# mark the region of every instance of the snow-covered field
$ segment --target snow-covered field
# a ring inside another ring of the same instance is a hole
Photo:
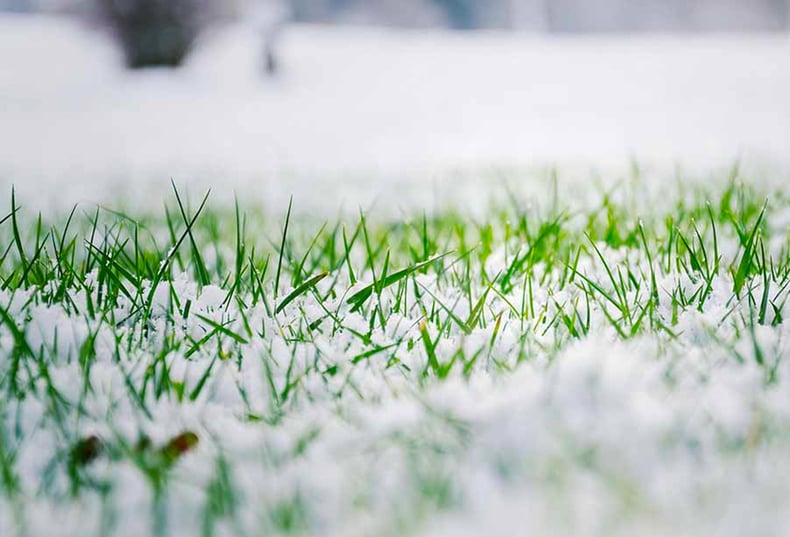
[[[426,218],[381,219],[376,212],[322,222],[302,215],[276,221],[253,209],[243,217],[192,201],[182,216],[175,194],[168,196],[168,214],[138,218],[83,207],[69,224],[63,216],[51,227],[23,208],[8,215],[0,226],[2,250],[0,304],[0,533],[5,536],[376,535],[783,536],[790,530],[790,331],[790,201],[786,187],[750,186],[748,174],[704,186],[669,180],[657,191],[635,175],[608,192],[568,198],[548,187],[536,198],[515,193],[473,215],[446,210]]]
[[[282,77],[268,81],[256,71],[256,35],[240,26],[208,34],[185,69],[126,74],[105,39],[63,19],[1,17],[0,36],[0,536],[60,537],[95,536],[289,535],[439,537],[505,535],[781,537],[790,533],[790,194],[787,174],[790,127],[790,40],[781,37],[637,38],[548,38],[293,28],[285,34]],[[200,202],[205,187],[214,189],[206,206]]]
[[[535,37],[506,34],[462,35],[300,27],[287,30],[282,45],[283,75],[272,81],[260,75],[261,38],[248,27],[229,27],[207,35],[184,70],[127,74],[107,37],[61,19],[0,17],[0,180],[4,186],[14,181],[21,194],[57,200],[66,207],[76,200],[127,197],[150,199],[149,185],[155,193],[167,187],[170,176],[181,182],[231,187],[281,207],[292,192],[302,198],[296,206],[321,205],[335,191],[331,211],[343,199],[352,209],[376,196],[424,190],[424,182],[442,180],[450,168],[530,167],[550,163],[580,162],[586,166],[620,165],[632,157],[663,164],[726,165],[738,158],[787,163],[790,134],[790,41],[786,36],[642,37]],[[472,190],[468,199],[476,200],[480,192]]]

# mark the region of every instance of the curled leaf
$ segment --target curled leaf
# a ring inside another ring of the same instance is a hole
[[[172,438],[162,449],[162,453],[166,459],[172,462],[176,460],[186,453],[192,450],[199,443],[199,438],[194,432],[186,431]]]
[[[103,449],[103,445],[101,439],[95,435],[91,435],[80,440],[73,445],[70,452],[70,459],[72,464],[76,466],[84,466],[92,462],[100,456]]]

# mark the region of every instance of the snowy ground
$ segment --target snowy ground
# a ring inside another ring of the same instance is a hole
[[[549,182],[536,198],[516,194],[476,215],[454,212],[382,223],[376,212],[327,222],[294,215],[287,228],[255,211],[240,219],[209,206],[188,230],[171,194],[168,215],[138,219],[84,207],[68,225],[62,217],[51,228],[23,207],[0,226],[0,464],[0,535],[26,537],[257,535],[386,536],[528,535],[782,537],[790,528],[790,323],[790,199],[785,185],[773,189],[742,174],[700,186],[670,181],[653,191],[636,175],[613,190],[579,198],[553,192]]]
[[[285,35],[283,77],[267,81],[256,72],[256,38],[248,29],[232,28],[207,36],[185,70],[127,74],[102,36],[58,19],[2,17],[0,32],[0,536],[28,537],[255,535],[398,536],[531,535],[783,537],[790,530],[790,211],[787,171],[790,129],[790,41],[784,37],[642,38],[545,38],[293,28]],[[213,199],[191,224],[205,186],[214,187]],[[182,213],[168,180],[173,177],[189,201]],[[235,190],[246,219],[226,209]],[[7,202],[11,183],[23,208]],[[292,193],[296,202],[289,221],[283,216]],[[128,212],[99,211],[89,200]],[[67,209],[82,200],[71,221]]]
[[[424,178],[444,174],[448,168],[528,166],[546,162],[620,164],[631,157],[659,163],[730,164],[736,157],[787,163],[790,126],[790,39],[782,36],[656,37],[533,37],[508,34],[461,35],[299,27],[287,30],[282,46],[284,71],[276,81],[263,78],[259,68],[260,39],[250,28],[232,27],[207,35],[185,69],[178,72],[125,73],[111,43],[102,35],[64,20],[5,16],[0,19],[0,180],[4,186],[15,181],[21,193],[53,199],[65,206],[80,198],[147,197],[150,184],[156,193],[172,177],[178,180],[233,188],[280,205],[292,192],[307,198],[299,207],[333,194],[353,206],[375,197],[423,187]]]

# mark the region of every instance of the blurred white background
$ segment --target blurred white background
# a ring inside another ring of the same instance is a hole
[[[15,183],[19,193],[68,205],[76,199],[142,195],[176,178],[278,199],[292,192],[309,191],[322,201],[327,192],[352,200],[404,189],[407,178],[464,170],[586,162],[597,166],[639,159],[647,163],[723,165],[745,158],[786,167],[790,158],[790,45],[787,0],[507,0],[484,2],[457,0],[295,0],[288,2],[219,3],[208,0],[102,0],[124,13],[142,4],[201,6],[196,35],[178,68],[125,69],[118,28],[97,13],[96,4],[71,0],[0,0],[0,105],[0,193]],[[447,31],[450,27],[485,31]]]

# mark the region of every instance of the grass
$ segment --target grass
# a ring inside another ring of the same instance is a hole
[[[732,464],[735,472],[773,446],[787,447],[790,425],[775,392],[786,388],[787,316],[790,291],[790,235],[783,220],[790,211],[788,192],[763,192],[736,177],[678,195],[646,212],[606,191],[582,208],[559,198],[555,184],[550,202],[527,205],[513,193],[477,218],[452,210],[385,220],[368,213],[319,223],[289,204],[283,220],[275,220],[253,207],[211,207],[209,194],[190,202],[175,187],[161,215],[131,215],[101,207],[76,207],[66,215],[30,215],[13,194],[0,220],[0,534],[127,535],[261,535],[346,534],[405,534],[422,529],[440,513],[455,513],[533,489],[552,514],[576,510],[572,497],[583,476],[617,507],[616,521],[662,516],[673,498],[650,490],[636,461],[659,474],[696,458]],[[689,518],[716,511],[700,491],[686,491]],[[498,492],[484,501],[475,493],[481,479]],[[714,488],[720,478],[703,473],[687,478]],[[653,414],[633,414],[647,404]]]

